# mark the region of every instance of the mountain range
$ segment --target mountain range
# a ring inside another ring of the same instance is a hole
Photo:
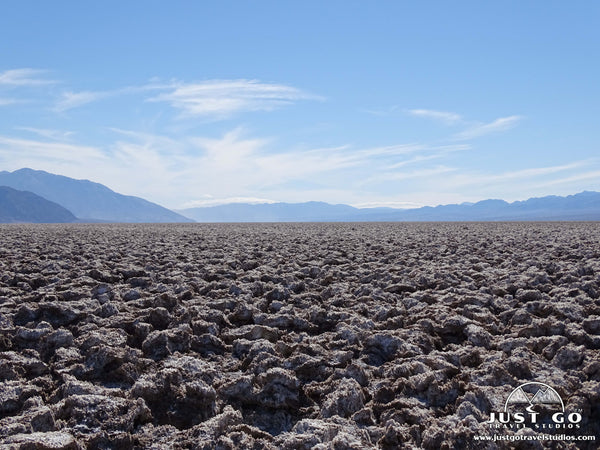
[[[138,197],[122,195],[113,191],[104,185],[86,180],[79,180],[38,170],[25,168],[12,172],[0,171],[0,186],[7,186],[18,190],[31,192],[56,203],[67,209],[82,221],[127,222],[191,222],[193,221],[166,208]]]
[[[486,200],[475,203],[452,204],[412,209],[372,208],[357,208],[346,205],[332,205],[320,202],[259,204],[255,205],[245,204],[232,204],[179,210],[178,212],[199,222],[269,222],[326,221],[509,221],[600,220],[600,193],[586,191],[581,193],[565,197],[550,196],[509,203],[502,200]]]
[[[58,204],[45,199],[33,193],[29,192],[16,190],[6,186],[0,186],[0,223],[59,223],[74,222],[78,220],[70,211]]]
[[[101,184],[85,180],[79,180],[38,170],[21,169],[13,172],[0,171],[0,202],[0,222],[195,222],[306,222],[389,221],[551,221],[600,220],[600,193],[587,191],[565,197],[549,196],[510,203],[503,200],[484,200],[480,202],[444,205],[411,209],[377,208],[357,208],[342,204],[330,204],[322,202],[252,204],[238,203],[173,211],[138,197],[122,195]]]

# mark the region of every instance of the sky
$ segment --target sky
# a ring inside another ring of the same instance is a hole
[[[587,190],[600,191],[600,2],[594,1],[326,1],[104,1],[100,2],[7,0],[0,5],[0,171],[26,167],[101,183],[118,192],[142,197],[173,209],[237,202],[288,202],[321,201],[359,206],[414,207],[498,198],[511,201],[547,195],[567,195]]]

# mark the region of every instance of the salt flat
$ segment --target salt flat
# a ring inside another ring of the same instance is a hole
[[[57,448],[312,448],[324,442],[326,448],[504,448],[502,443],[475,442],[475,436],[490,434],[489,415],[503,410],[508,395],[519,385],[534,381],[553,387],[563,400],[566,410],[580,413],[579,429],[544,431],[600,436],[600,229],[598,223],[345,223],[341,224],[0,225],[0,441],[10,448],[54,442]],[[526,448],[589,448],[580,443],[544,442]]]

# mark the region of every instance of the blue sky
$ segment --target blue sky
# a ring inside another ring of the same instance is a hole
[[[600,3],[593,1],[564,2],[550,1],[425,1],[419,2],[365,1],[214,1],[45,2],[24,0],[2,2],[0,17],[0,171],[28,167],[100,182],[119,192],[139,196],[175,208],[243,201],[323,201],[364,206],[385,205],[403,207],[503,198],[509,201],[550,194],[565,195],[587,190],[600,190],[600,57]]]

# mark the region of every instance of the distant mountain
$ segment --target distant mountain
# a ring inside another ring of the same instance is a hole
[[[286,203],[252,204],[237,203],[206,207],[202,207],[179,210],[180,213],[197,221],[204,222],[267,222],[328,221],[345,221],[362,211],[349,205],[338,204],[334,205],[322,202],[307,202],[305,203]]]
[[[83,220],[117,222],[193,222],[190,219],[156,204],[137,197],[118,194],[104,185],[86,180],[78,180],[37,170],[27,169],[22,169],[12,172],[0,171],[0,184],[20,190],[29,191],[61,205]]]
[[[566,197],[550,196],[509,203],[502,200],[486,200],[475,203],[452,204],[412,209],[374,208],[356,208],[346,205],[335,205],[319,202],[296,203],[248,204],[239,203],[208,207],[190,208],[178,212],[199,222],[247,222],[354,221],[545,221],[600,220],[600,193],[587,191]]]
[[[523,221],[600,220],[600,193],[586,191],[581,193],[564,197],[556,196],[548,196],[509,203],[502,200],[485,200],[469,205],[446,205],[401,211],[393,214],[393,220],[418,221]]]
[[[68,210],[58,204],[45,199],[31,192],[16,190],[6,186],[0,186],[0,223],[67,223],[77,221],[77,218]]]
[[[354,221],[505,221],[600,220],[600,193],[587,191],[566,197],[550,196],[509,203],[502,200],[485,200],[475,203],[452,204],[412,209],[374,208],[357,208],[342,204],[330,204],[322,202],[255,204],[239,203],[208,207],[191,208],[175,212],[140,198],[116,193],[104,185],[85,180],[79,180],[31,169],[21,169],[13,172],[0,171],[0,186],[7,186],[13,190],[3,190],[3,202],[0,206],[0,221],[45,222],[99,221],[110,222],[237,222],[331,222]],[[62,208],[62,212],[45,210],[49,203]],[[39,198],[35,202],[30,198],[23,197],[24,194]],[[39,200],[48,201],[45,207]],[[14,190],[28,192],[16,194]]]

